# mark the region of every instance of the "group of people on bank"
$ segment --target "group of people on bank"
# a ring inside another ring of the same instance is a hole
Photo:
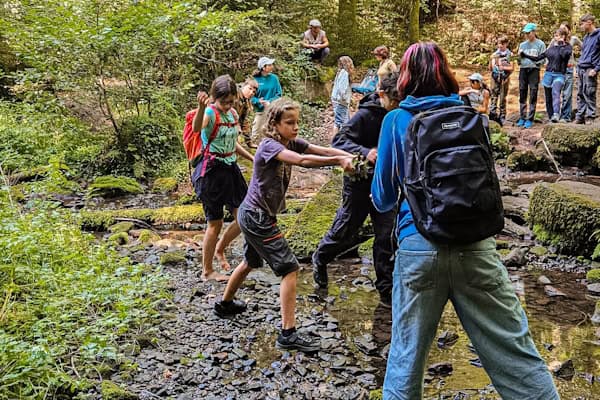
[[[505,270],[498,257],[493,236],[469,244],[442,244],[426,239],[417,229],[411,208],[400,195],[405,176],[404,159],[407,132],[416,114],[469,104],[482,113],[477,101],[485,102],[487,97],[461,91],[443,50],[433,42],[419,42],[410,46],[403,55],[398,67],[389,59],[389,51],[383,45],[375,50],[382,71],[376,90],[362,98],[353,117],[348,113],[352,59],[340,57],[332,95],[336,130],[331,147],[314,145],[299,137],[300,104],[282,96],[281,84],[273,72],[273,58],[260,57],[254,75],[239,86],[226,74],[215,79],[208,94],[198,93],[198,108],[193,121],[194,131],[199,133],[206,150],[194,166],[193,182],[198,197],[203,205],[208,225],[203,243],[203,278],[227,282],[221,298],[214,305],[215,314],[225,319],[246,312],[246,304],[234,296],[250,272],[266,263],[280,277],[281,329],[275,343],[278,348],[314,352],[320,349],[318,340],[299,333],[296,329],[296,287],[299,264],[277,224],[277,215],[285,209],[285,198],[293,166],[314,167],[337,165],[349,174],[344,177],[342,202],[332,225],[313,253],[313,278],[320,289],[328,286],[327,266],[335,257],[356,245],[356,233],[369,214],[375,229],[373,252],[377,287],[382,305],[391,308],[393,324],[384,388],[384,399],[416,399],[422,397],[424,364],[445,305],[451,301],[497,391],[504,399],[559,399],[551,376],[531,337],[526,316]],[[529,91],[523,89],[521,125],[532,122],[535,111],[535,70],[544,58],[550,60],[544,82],[549,85],[554,120],[556,99],[555,87],[564,86],[567,64],[555,60],[573,56],[566,47],[571,38],[560,30],[548,50],[533,39],[536,27],[529,24],[524,28],[529,38],[518,48],[522,57],[520,79]],[[591,86],[600,67],[600,56],[593,16],[583,16],[581,22],[587,33],[578,67],[580,93],[587,106],[578,109],[577,117],[595,119],[595,91],[591,109]],[[492,76],[499,81],[490,98],[506,98],[508,77],[513,68],[506,40],[501,38],[491,64]],[[224,271],[231,269],[223,250],[240,231],[244,237],[244,259],[228,277],[214,270],[213,261],[215,255]],[[311,21],[305,44],[321,62],[328,52],[328,40],[318,21]],[[236,162],[238,155],[254,162],[249,186],[245,181]],[[352,179],[356,157],[364,158],[370,167],[366,178]],[[218,241],[225,207],[235,218]],[[483,77],[471,76],[474,90],[485,88]],[[239,133],[254,148],[249,151],[237,141]],[[248,114],[252,107],[256,116],[251,128]],[[501,102],[495,109],[504,118],[505,106]],[[528,94],[531,106],[526,107]]]

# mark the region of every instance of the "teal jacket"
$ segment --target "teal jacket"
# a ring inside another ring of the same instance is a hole
[[[260,102],[261,97],[264,100],[271,102],[281,97],[282,95],[282,89],[277,75],[271,73],[265,76],[261,75],[255,78],[259,85],[255,95],[251,100],[255,112],[260,112],[264,111],[264,107]]]

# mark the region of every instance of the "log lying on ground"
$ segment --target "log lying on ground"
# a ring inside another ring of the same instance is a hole
[[[571,181],[565,181],[554,184],[542,183],[536,186],[531,196],[528,217],[528,221],[534,232],[541,241],[550,243],[556,246],[561,253],[590,257],[599,240],[595,232],[600,230],[600,188],[589,184]]]

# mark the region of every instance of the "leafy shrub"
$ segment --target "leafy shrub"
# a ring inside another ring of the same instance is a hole
[[[134,265],[105,246],[96,244],[93,235],[82,233],[70,220],[70,216],[43,203],[37,204],[33,212],[21,214],[19,210],[3,202],[0,209],[0,321],[0,398],[23,399],[60,398],[59,393],[73,393],[90,385],[88,379],[97,379],[99,370],[110,368],[119,363],[121,346],[132,343],[134,332],[144,328],[157,315],[156,302],[165,295],[163,278],[143,265]]]

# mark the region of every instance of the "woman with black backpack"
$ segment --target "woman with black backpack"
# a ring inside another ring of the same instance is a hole
[[[388,113],[384,119],[378,146],[378,156],[371,190],[374,206],[380,213],[391,210],[397,205],[400,190],[410,201],[403,200],[400,207],[397,230],[398,248],[395,264],[392,298],[392,337],[383,389],[385,399],[422,399],[425,361],[446,303],[450,300],[496,389],[504,399],[559,399],[551,376],[530,335],[526,316],[497,253],[493,232],[503,225],[501,202],[498,209],[497,179],[493,170],[493,161],[489,161],[489,141],[463,145],[464,133],[486,138],[486,118],[469,108],[463,108],[458,92],[459,88],[444,53],[434,42],[420,42],[409,47],[402,59],[398,82],[399,108]],[[413,170],[415,159],[419,159],[424,140],[444,142],[448,136],[457,136],[455,147],[437,148],[435,142],[423,165],[430,170],[422,180]],[[493,221],[473,219],[473,215],[484,215],[492,210]],[[475,211],[457,213],[465,204]],[[454,221],[470,221],[458,225]],[[453,238],[452,231],[461,233]],[[465,181],[465,172],[471,181]]]

